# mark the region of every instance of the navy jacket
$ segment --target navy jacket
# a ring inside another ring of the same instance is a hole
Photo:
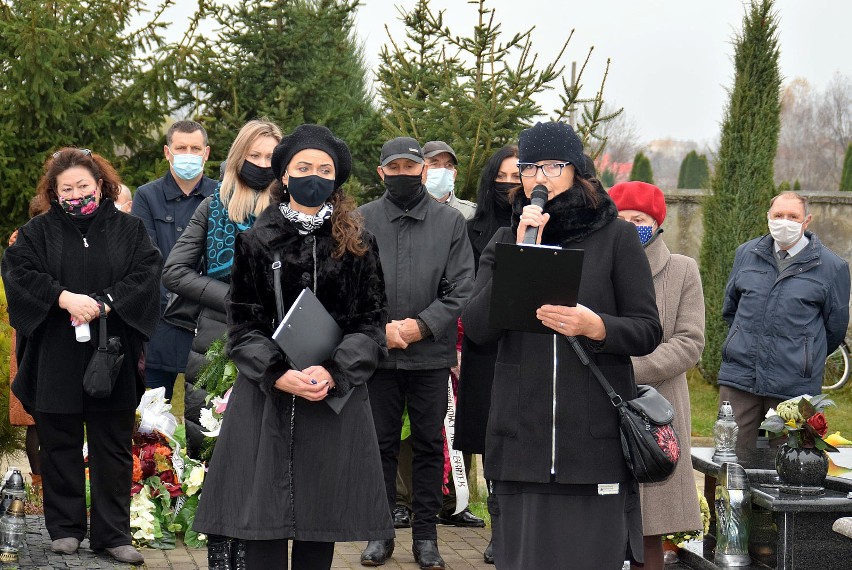
[[[134,195],[132,214],[141,218],[151,240],[160,251],[163,259],[167,259],[172,248],[187,226],[196,209],[204,199],[212,194],[218,183],[213,179],[203,176],[198,185],[189,196],[185,195],[169,170],[162,178],[139,187]],[[150,368],[178,372],[182,372],[185,367],[192,340],[192,333],[161,321],[146,347],[146,368]],[[168,300],[168,290],[160,285],[160,306],[161,316]]]
[[[723,349],[723,359],[717,383],[759,395],[785,399],[805,394],[820,394],[826,356],[836,349],[845,336],[849,319],[850,277],[848,263],[823,245],[814,233],[806,232],[809,242],[784,272],[779,274],[774,255],[774,241],[769,234],[747,242],[738,248],[726,289],[722,315],[730,327]]]

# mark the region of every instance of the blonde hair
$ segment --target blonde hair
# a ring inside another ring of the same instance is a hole
[[[220,195],[223,205],[228,209],[228,217],[235,223],[245,223],[251,215],[258,216],[270,203],[269,187],[260,192],[256,192],[245,184],[240,177],[239,173],[252,146],[259,137],[272,137],[279,143],[283,135],[279,127],[266,119],[251,120],[242,127],[231,146],[227,156],[225,169],[220,189]]]

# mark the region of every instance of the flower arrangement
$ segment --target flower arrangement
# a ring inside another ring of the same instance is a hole
[[[222,338],[213,342],[205,354],[207,364],[200,370],[196,386],[208,392],[207,401],[209,405],[200,411],[199,423],[203,429],[202,433],[206,436],[205,440],[199,452],[200,459],[207,461],[211,458],[228,403],[231,392],[237,376],[237,370],[235,364],[228,358],[226,348],[226,340]]]
[[[697,493],[702,521],[702,530],[682,531],[666,534],[662,536],[663,542],[669,542],[679,547],[683,547],[683,544],[691,540],[701,539],[703,534],[707,534],[709,530],[710,519],[711,517],[708,503],[705,497],[699,492]]]
[[[780,402],[776,409],[770,409],[760,427],[776,437],[784,435],[788,438],[786,444],[792,448],[816,448],[823,451],[837,452],[835,445],[840,445],[845,441],[837,432],[827,437],[828,426],[824,411],[827,407],[836,405],[827,395],[822,394],[815,396],[805,395]]]
[[[203,547],[205,538],[191,529],[198,503],[205,471],[204,464],[185,455],[185,431],[183,426],[177,426],[173,416],[169,413],[170,405],[165,402],[163,388],[147,391],[137,410],[137,421],[132,440],[133,468],[131,495],[131,531],[135,545],[166,549],[174,548],[177,534],[183,534],[184,543],[191,547]]]

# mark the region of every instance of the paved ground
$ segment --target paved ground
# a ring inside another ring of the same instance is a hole
[[[88,546],[88,540],[84,540],[77,554],[68,556],[54,554],[49,550],[50,539],[44,527],[43,516],[28,516],[27,548],[21,553],[18,568],[37,569],[132,569],[130,565],[116,563],[108,554],[92,552]],[[439,526],[439,548],[449,570],[474,570],[493,569],[494,566],[485,564],[481,555],[490,538],[490,529],[467,529]],[[206,568],[206,549],[190,549],[180,544],[175,550],[142,549],[145,560],[144,568],[154,570],[191,570]],[[409,529],[397,530],[396,547],[393,558],[382,567],[389,570],[404,569],[418,570],[411,552],[411,533]],[[359,562],[361,552],[366,543],[337,543],[332,568],[336,570],[351,569],[363,569]],[[16,567],[11,565],[3,565],[3,570]]]

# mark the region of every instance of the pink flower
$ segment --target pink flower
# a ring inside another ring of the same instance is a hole
[[[229,388],[226,392],[223,397],[219,398],[218,397],[213,399],[214,408],[214,412],[220,415],[224,413],[227,407],[232,388]]]

